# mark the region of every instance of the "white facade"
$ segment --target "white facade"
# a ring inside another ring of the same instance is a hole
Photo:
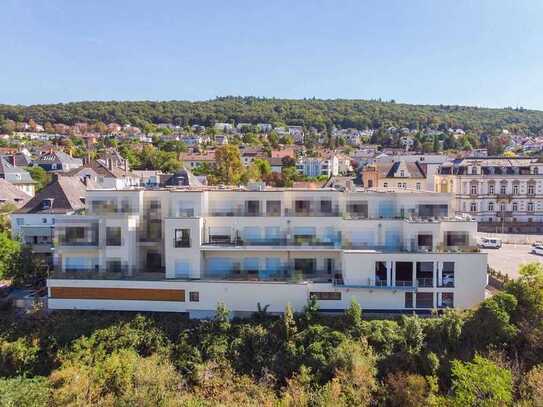
[[[299,159],[296,165],[298,171],[305,176],[316,177],[324,175],[329,176],[336,176],[340,174],[339,167],[339,160],[337,156],[333,155],[329,158],[311,157],[304,157]]]
[[[203,189],[110,191],[102,190],[88,191],[86,216],[65,216],[56,218],[55,239],[58,243],[54,254],[58,272],[48,280],[50,309],[98,309],[187,312],[193,317],[210,316],[221,301],[231,310],[241,314],[255,311],[258,303],[269,306],[270,312],[282,312],[288,302],[300,312],[311,294],[316,295],[323,311],[343,311],[354,297],[365,310],[377,312],[430,311],[441,307],[471,308],[483,300],[486,281],[486,255],[475,250],[476,223],[449,216],[454,212],[449,194],[413,192],[342,192],[330,189],[313,190],[267,189],[261,191]]]

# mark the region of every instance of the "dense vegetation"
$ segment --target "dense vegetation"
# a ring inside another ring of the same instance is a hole
[[[325,100],[311,99],[297,100],[248,97],[223,97],[212,100],[199,102],[177,101],[153,102],[149,101],[133,102],[85,102],[45,105],[20,106],[0,105],[0,116],[19,122],[33,120],[39,123],[61,123],[70,125],[79,122],[132,124],[143,128],[147,123],[171,123],[183,126],[197,124],[209,126],[217,122],[228,122],[271,123],[276,126],[287,124],[292,125],[312,126],[318,129],[330,128],[334,125],[340,128],[385,128],[391,126],[417,129],[429,127],[438,129],[461,128],[475,132],[491,131],[504,128],[529,134],[538,133],[543,127],[543,112],[518,108],[495,109],[474,107],[437,105],[413,105],[390,102],[359,100]]]
[[[543,264],[523,266],[520,279],[507,283],[504,291],[483,302],[478,309],[461,313],[447,311],[442,316],[423,319],[413,316],[390,320],[365,320],[356,302],[340,317],[329,317],[319,314],[315,302],[310,301],[302,314],[294,314],[288,305],[282,317],[268,316],[265,305],[249,320],[229,320],[227,309],[219,303],[215,319],[210,321],[191,321],[173,314],[147,315],[65,312],[45,316],[38,312],[23,318],[0,313],[0,406],[147,406],[204,405],[305,406],[507,406],[511,405],[536,406],[543,403]]]

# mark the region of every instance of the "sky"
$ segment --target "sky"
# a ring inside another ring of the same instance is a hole
[[[423,104],[454,104],[496,107],[523,107],[543,110],[543,0],[533,0],[232,0],[0,0],[0,103],[21,104],[54,103],[87,100],[205,100],[227,95],[305,98],[393,99],[399,102]]]

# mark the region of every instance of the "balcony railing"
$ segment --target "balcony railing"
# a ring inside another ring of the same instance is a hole
[[[341,248],[341,240],[310,238],[306,239],[298,238],[291,239],[281,238],[257,239],[245,239],[211,238],[202,244],[205,246],[224,246],[228,247],[247,246],[277,246],[281,247],[288,246],[315,246],[320,247]]]
[[[75,280],[125,280],[158,281],[165,279],[165,273],[162,271],[153,272],[140,270],[135,270],[129,271],[126,267],[122,267],[117,271],[111,271],[107,269],[80,269],[76,270],[72,269],[68,269],[65,271],[54,271],[49,274],[48,279],[52,279],[56,280],[60,279]]]
[[[420,287],[433,287],[433,278],[417,278],[417,286]]]
[[[201,271],[200,279],[204,280],[237,281],[260,281],[293,282],[291,283],[300,282],[332,283],[343,282],[341,271],[335,271],[315,270],[311,272],[300,270],[290,267],[283,267],[276,269],[268,269],[264,268],[245,270],[235,268],[226,270],[213,270],[205,269]]]

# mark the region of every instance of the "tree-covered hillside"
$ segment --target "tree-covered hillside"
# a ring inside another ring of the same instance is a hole
[[[114,122],[139,126],[149,123],[173,123],[177,125],[190,125],[194,124],[211,125],[216,122],[249,122],[253,123],[268,122],[276,126],[288,124],[293,125],[313,126],[319,129],[329,128],[334,125],[340,128],[351,128],[408,127],[413,129],[429,127],[439,129],[452,127],[479,132],[505,128],[527,134],[537,134],[543,127],[543,112],[518,108],[497,109],[461,106],[431,105],[413,105],[390,102],[359,100],[327,100],[309,99],[299,100],[247,97],[223,97],[212,100],[196,102],[180,101],[154,102],[150,101],[132,102],[84,102],[61,104],[21,106],[0,105],[0,116],[17,121],[27,121],[31,119],[42,124],[47,122],[56,123],[73,124],[77,122]]]

